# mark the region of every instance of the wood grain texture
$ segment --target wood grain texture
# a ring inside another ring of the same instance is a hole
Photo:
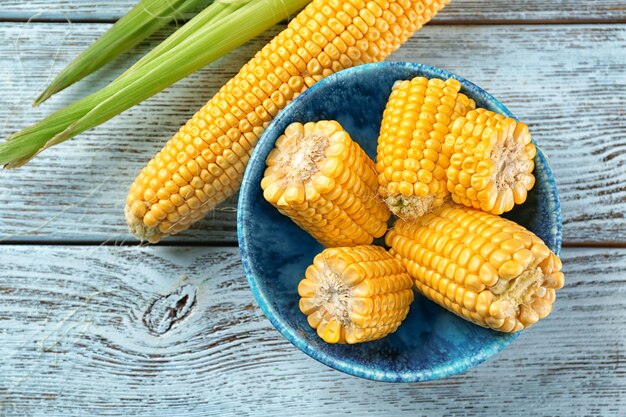
[[[613,0],[473,0],[454,0],[437,18],[435,22],[463,22],[480,23],[509,21],[520,22],[552,21],[575,22],[579,21],[594,22],[623,21],[626,17],[626,7],[622,2]],[[25,20],[31,18],[43,20],[71,20],[108,21],[115,20],[124,15],[138,0],[99,0],[97,3],[91,0],[1,0],[0,5],[0,19],[16,19]]]
[[[260,312],[245,281],[236,249],[205,248],[75,247],[40,246],[35,259],[29,246],[1,246],[0,273],[0,416],[97,416],[101,415],[148,416],[270,416],[368,416],[479,416],[622,416],[626,414],[626,326],[626,249],[565,249],[562,254],[567,286],[557,295],[556,311],[492,359],[465,374],[429,383],[399,385],[370,382],[347,376],[315,362],[283,339]],[[186,287],[196,288],[195,302],[187,315],[162,334],[151,332],[143,318],[155,302]]]
[[[558,183],[562,201],[566,242],[626,242],[626,72],[626,25],[539,25],[528,27],[488,26],[426,26],[390,59],[421,62],[451,70],[487,89],[530,125],[534,137],[550,158]],[[123,206],[127,188],[138,171],[181,124],[245,63],[248,58],[277,32],[276,28],[221,60],[111,121],[43,154],[23,169],[0,173],[0,236],[1,240],[37,241],[120,242],[129,239],[123,216]],[[103,23],[74,25],[5,23],[0,26],[1,37],[7,40],[0,47],[0,138],[23,127],[65,104],[101,86],[137,55],[129,55],[38,109],[31,109],[30,102],[54,73],[107,28]],[[236,242],[234,199],[223,205],[192,230],[173,238],[169,242]],[[140,48],[140,54],[157,41],[157,37]]]
[[[109,22],[114,21],[125,15],[131,8],[138,4],[139,0],[98,0],[97,2],[90,0],[31,0],[27,1],[13,0],[0,0],[0,20],[34,20],[38,21],[55,20],[102,22]],[[191,12],[184,16],[184,18],[191,18],[195,13]],[[210,4],[210,0],[206,0],[206,4]],[[203,9],[200,6],[198,10]]]

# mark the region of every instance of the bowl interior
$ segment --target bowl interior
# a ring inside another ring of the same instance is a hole
[[[394,81],[418,76],[446,78],[455,77],[462,83],[462,91],[477,102],[478,106],[511,116],[509,110],[483,90],[453,74],[424,65],[405,63],[379,63],[346,70],[324,79],[296,99],[273,121],[259,142],[248,165],[240,195],[238,217],[239,241],[243,265],[253,292],[262,309],[273,324],[287,339],[312,357],[336,369],[358,376],[374,380],[408,382],[433,379],[461,372],[491,356],[511,342],[517,336],[500,333],[471,324],[418,295],[411,307],[409,315],[397,332],[381,340],[357,345],[328,345],[320,339],[299,310],[297,288],[306,268],[323,247],[263,199],[260,184],[265,167],[265,160],[275,141],[290,123],[334,119],[340,123],[371,157],[375,157],[377,135],[385,105]],[[559,252],[561,240],[560,208],[553,177],[544,155],[538,150],[535,172],[537,180],[527,202],[506,216],[525,226],[542,238],[551,249]]]

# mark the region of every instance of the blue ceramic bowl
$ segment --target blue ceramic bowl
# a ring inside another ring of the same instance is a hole
[[[328,345],[319,338],[298,308],[297,286],[308,266],[323,247],[264,200],[260,184],[265,168],[265,160],[275,141],[290,123],[334,119],[340,122],[355,140],[374,158],[378,133],[384,108],[394,82],[418,76],[459,79],[464,93],[475,100],[478,106],[511,116],[508,109],[484,90],[452,73],[420,64],[388,62],[361,66],[343,71],[322,80],[297,98],[279,114],[264,133],[249,162],[240,192],[238,214],[238,233],[241,256],[246,275],[255,297],[264,313],[283,336],[311,357],[335,369],[366,379],[393,382],[411,382],[437,379],[462,372],[489,358],[514,340],[516,335],[499,333],[467,322],[417,294],[406,320],[395,333],[381,340],[357,345]],[[536,184],[525,203],[506,215],[540,236],[550,248],[558,253],[561,245],[562,227],[560,207],[553,175],[544,155],[539,148],[535,162]]]

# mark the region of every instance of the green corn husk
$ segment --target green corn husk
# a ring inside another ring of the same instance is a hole
[[[60,73],[56,77],[39,97],[35,100],[34,105],[38,106],[53,95],[61,91],[102,67],[123,53],[129,50],[167,24],[176,19],[182,17],[183,13],[208,5],[213,0],[141,0],[126,15],[119,20],[104,34],[83,52]]]
[[[6,142],[0,144],[0,163],[7,168],[15,168],[23,165],[43,150],[67,140],[78,134],[101,124],[127,109],[154,95],[175,82],[210,63],[304,7],[311,0],[217,0],[123,74],[101,90],[54,113],[43,120],[9,137]]]

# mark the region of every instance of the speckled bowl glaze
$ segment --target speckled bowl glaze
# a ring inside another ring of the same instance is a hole
[[[319,338],[298,308],[297,284],[303,277],[306,268],[323,247],[286,217],[264,200],[260,184],[265,167],[265,160],[276,140],[290,123],[334,119],[340,122],[356,141],[374,158],[378,133],[384,108],[394,82],[419,76],[458,79],[462,85],[462,91],[477,102],[479,106],[510,116],[511,112],[486,91],[456,75],[440,69],[413,63],[387,62],[361,66],[343,71],[322,80],[297,98],[278,115],[261,138],[249,162],[240,192],[238,214],[238,233],[241,256],[246,275],[255,297],[264,313],[283,336],[311,357],[333,368],[356,376],[378,381],[397,382],[412,382],[436,379],[463,372],[495,354],[514,340],[516,335],[504,334],[480,327],[460,318],[422,297],[417,295],[406,320],[397,332],[381,340],[357,345],[328,345]],[[552,250],[559,252],[562,234],[561,212],[554,178],[545,157],[539,148],[535,162],[536,184],[527,201],[506,216],[523,225],[541,237]]]

